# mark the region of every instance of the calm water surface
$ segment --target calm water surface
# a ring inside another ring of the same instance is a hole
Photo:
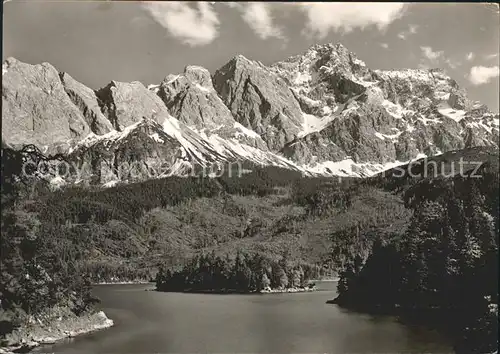
[[[350,312],[324,302],[335,297],[335,282],[318,283],[320,291],[311,293],[255,295],[217,295],[162,293],[144,290],[153,289],[153,285],[102,285],[94,287],[94,294],[102,300],[101,307],[116,324],[112,328],[67,340],[54,345],[38,348],[36,352],[57,353],[200,353],[204,352],[217,353],[437,353],[450,353],[451,349],[444,339],[435,333],[416,327],[408,327],[389,317],[376,317]]]

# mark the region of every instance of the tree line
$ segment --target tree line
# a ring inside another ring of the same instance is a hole
[[[265,257],[257,253],[252,255],[239,251],[234,259],[227,255],[223,257],[212,253],[196,255],[186,264],[178,269],[166,268],[160,268],[156,278],[156,287],[158,291],[203,292],[257,292],[267,289],[276,289],[299,288],[308,286],[309,280],[319,276],[320,270],[318,266],[288,262],[285,257],[277,261]]]
[[[385,238],[377,238],[366,261],[358,256],[350,262],[342,273],[338,286],[339,297],[334,301],[344,306],[360,308],[365,310],[397,313],[407,319],[422,321],[427,324],[434,324],[451,336],[457,353],[490,353],[498,348],[498,243],[499,232],[498,173],[485,170],[480,178],[459,177],[451,179],[438,179],[424,180],[417,183],[405,193],[406,204],[413,212],[408,228],[404,233]]]

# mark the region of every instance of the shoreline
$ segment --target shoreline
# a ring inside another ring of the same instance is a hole
[[[276,289],[267,289],[256,292],[259,294],[264,294],[283,293],[295,293],[312,292],[317,291],[317,287],[308,288],[310,287],[306,287],[302,288],[296,288]]]
[[[159,290],[156,288],[149,290],[152,291],[170,293],[199,294],[227,295],[263,295],[268,294],[291,293],[296,293],[313,292],[318,291],[316,287],[309,288],[308,286],[303,288],[296,288],[274,289],[265,289],[258,291],[254,291],[218,290],[189,290],[191,289],[183,290]]]
[[[154,282],[146,281],[118,281],[116,282],[104,282],[92,283],[92,286],[103,285],[139,285],[154,284]]]
[[[338,277],[333,277],[329,278],[319,279],[315,279],[308,281],[313,283],[316,282],[337,282],[341,279]]]
[[[39,319],[33,319],[10,333],[5,338],[6,346],[0,348],[0,354],[23,353],[41,345],[53,344],[63,339],[70,338],[108,328],[114,325],[113,320],[109,319],[103,311],[92,312],[78,316],[66,309],[57,308],[50,318],[43,321]]]

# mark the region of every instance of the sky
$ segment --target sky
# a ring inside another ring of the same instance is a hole
[[[341,43],[354,53],[372,69],[442,68],[468,92],[470,98],[486,104],[497,113],[499,109],[499,66],[500,16],[497,4],[463,3],[292,3],[174,2],[9,0],[3,2],[3,32],[2,61],[11,56],[31,64],[48,62],[90,87],[97,89],[104,86],[112,80],[127,82],[140,81],[146,85],[158,83],[169,74],[181,73],[186,65],[201,65],[213,72],[237,54],[269,64],[303,52],[313,44]]]

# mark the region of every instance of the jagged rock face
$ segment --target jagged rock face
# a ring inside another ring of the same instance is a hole
[[[97,96],[100,101],[102,111],[109,119],[116,130],[121,131],[128,126],[138,122],[144,117],[150,118],[153,117],[158,117],[160,123],[168,115],[168,111],[165,105],[160,98],[153,92],[149,90],[140,82],[123,83],[121,82],[113,81],[105,87],[97,91]]]
[[[352,110],[346,109],[343,114],[332,121],[330,125],[318,132],[312,133],[298,139],[283,151],[286,156],[296,160],[300,158],[302,163],[306,163],[312,159],[320,161],[337,161],[349,158],[355,162],[384,161],[386,156],[396,156],[396,145],[392,142],[395,136],[394,131],[400,125],[396,119],[383,110],[375,106],[367,106]],[[377,126],[380,130],[378,133],[375,129]],[[309,154],[306,150],[313,150]]]
[[[136,163],[146,167],[166,162],[174,164],[169,173],[184,174],[193,164],[203,166],[221,162],[246,161],[255,164],[280,166],[308,173],[351,176],[366,176],[415,158],[443,153],[447,151],[479,146],[498,147],[499,119],[485,106],[469,100],[464,90],[441,70],[372,70],[341,45],[315,45],[304,53],[268,67],[238,55],[216,72],[212,78],[206,69],[188,65],[181,75],[170,75],[159,85],[151,85],[147,88],[139,82],[125,83],[114,81],[98,91],[93,91],[64,73],[58,73],[50,64],[28,65],[9,58],[3,65],[2,142],[14,147],[25,144],[34,144],[47,153],[61,152],[67,154],[79,164],[90,163],[99,182],[123,178],[116,174],[116,166],[126,163]]]
[[[288,81],[305,114],[304,129],[295,141],[287,145],[282,151],[285,156],[301,164],[311,161],[337,161],[342,158],[348,158],[356,162],[386,163],[396,161],[408,161],[422,154],[431,155],[455,149],[476,146],[498,146],[498,116],[494,116],[486,107],[473,104],[456,82],[440,70],[418,70],[372,71],[343,46],[329,44],[311,47],[306,53],[272,65],[272,69]]]
[[[384,93],[384,98],[394,103],[411,110],[418,110],[422,105],[437,104],[445,102],[452,108],[460,110],[469,108],[472,104],[467,98],[464,90],[460,89],[456,82],[439,69],[424,70],[420,69],[404,69],[406,70],[384,71],[375,71],[378,85]]]
[[[72,101],[79,109],[82,113],[87,123],[93,132],[98,135],[107,133],[114,129],[107,117],[105,117],[100,108],[97,97],[94,91],[86,86],[75,80],[67,73],[61,73],[60,78],[66,92]]]
[[[267,146],[259,135],[252,131],[250,131],[235,121],[232,114],[218,95],[213,86],[210,74],[207,69],[197,66],[187,66],[183,74],[167,76],[157,89],[157,93],[162,99],[166,105],[170,114],[178,119],[190,127],[209,134],[217,134],[224,138],[230,139],[234,138],[243,143],[261,149],[267,149]]]
[[[115,181],[137,181],[169,175],[173,170],[180,167],[178,159],[182,161],[181,144],[175,139],[162,132],[161,126],[151,121],[142,121],[127,132],[106,137],[90,137],[83,141],[72,150],[68,157],[77,170],[73,175],[78,182],[97,183],[109,183]]]
[[[74,144],[71,148],[68,157],[73,167],[73,182],[79,182],[107,184],[119,181],[125,181],[129,182],[173,175],[186,175],[194,171],[209,173],[217,171],[213,168],[222,164],[246,161],[256,164],[270,164],[301,171],[298,167],[281,157],[243,144],[239,144],[223,139],[216,135],[205,137],[192,130],[174,118],[168,115],[161,125],[152,119],[144,119],[126,128],[122,131],[113,131],[104,135],[91,134],[86,138]],[[236,169],[236,174],[243,171]]]
[[[261,64],[249,60],[241,56],[237,56],[217,71],[213,78],[215,88],[219,95],[230,110],[236,120],[244,126],[253,130],[262,137],[270,149],[275,151],[281,149],[286,143],[291,141],[300,130],[303,120],[302,112],[298,103],[284,80],[273,72]]]
[[[337,105],[346,103],[349,99],[364,92],[367,82],[374,82],[374,73],[366,67],[364,63],[340,44],[329,44],[312,46],[306,53],[292,57],[284,61],[273,64],[270,68],[287,81],[305,113],[324,117],[334,111]]]
[[[170,75],[161,83],[158,94],[166,103],[170,113],[185,124],[201,129],[213,130],[225,126],[231,126],[235,123],[231,113],[217,95],[213,87],[210,74],[206,69],[200,67],[188,66],[182,75]]]
[[[27,144],[35,144],[47,152],[47,147],[57,144],[64,144],[70,139],[79,139],[89,134],[91,130],[82,113],[73,103],[66,93],[59,77],[58,71],[51,65],[47,63],[31,65],[9,58],[2,64],[2,139],[7,143],[13,146],[19,146]]]

